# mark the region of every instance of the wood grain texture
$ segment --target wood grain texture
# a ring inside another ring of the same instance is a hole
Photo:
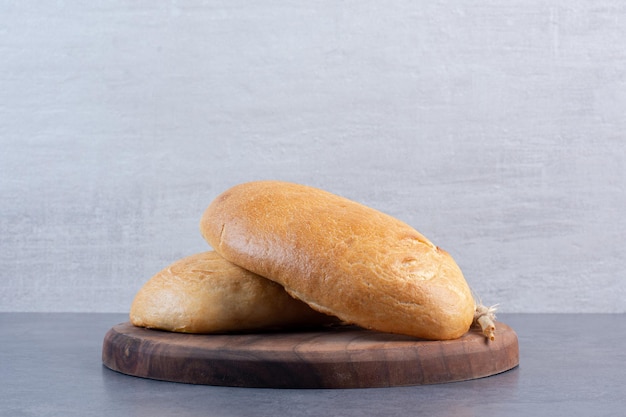
[[[298,332],[276,332],[224,335],[195,335],[171,333],[135,327],[128,323],[122,323],[111,328],[104,337],[102,356],[103,364],[111,369],[128,375],[175,382],[225,386],[283,388],[350,388],[383,387],[430,384],[467,380],[489,376],[514,368],[519,364],[519,351],[517,335],[509,326],[499,322],[496,342],[489,342],[477,331],[472,330],[459,339],[450,341],[427,341],[405,336],[370,331],[350,326]]]

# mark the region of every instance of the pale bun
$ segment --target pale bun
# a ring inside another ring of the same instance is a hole
[[[220,333],[296,326],[300,327],[313,326],[336,322],[336,318],[317,312],[302,302],[293,298],[278,284],[257,275],[229,262],[212,250],[180,259],[159,272],[146,282],[136,295],[131,306],[130,321],[135,326],[187,333]]]
[[[432,339],[455,339],[467,332],[472,322],[475,306],[470,289],[460,269],[450,255],[436,246],[413,228],[397,219],[371,208],[319,189],[281,181],[257,181],[236,186],[219,195],[207,208],[200,222],[201,232],[210,245],[225,258],[234,263],[280,284],[291,294],[317,310],[369,329]]]

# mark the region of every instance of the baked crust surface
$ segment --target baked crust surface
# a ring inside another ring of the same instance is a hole
[[[318,312],[288,294],[282,286],[231,263],[212,250],[192,255],[176,261],[153,276],[137,293],[131,306],[130,320],[133,325],[177,332],[194,333],[216,333],[297,326],[314,326],[338,321],[337,319]]]
[[[219,195],[208,207],[202,217],[200,227],[203,236],[215,250],[231,262],[280,284],[291,294],[317,310],[369,329],[438,340],[458,338],[468,330],[472,322],[475,305],[470,289],[459,267],[449,254],[435,245],[412,227],[395,218],[361,204],[316,188],[280,181],[259,181],[237,185]]]

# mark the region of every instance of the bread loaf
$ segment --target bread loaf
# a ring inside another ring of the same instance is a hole
[[[200,226],[203,236],[214,249],[229,261],[281,284],[291,294],[317,310],[368,329],[440,340],[457,338],[467,332],[473,320],[474,301],[469,287],[460,269],[450,255],[407,224],[376,210],[322,190],[302,185],[277,181],[258,181],[235,186],[218,196],[208,207],[202,217]]]
[[[195,333],[216,333],[268,328],[295,326],[311,326],[337,322],[336,318],[325,315],[313,310],[304,303],[293,298],[278,284],[232,264],[213,251],[209,251],[180,259],[158,273],[145,283],[135,296],[130,312],[130,320],[133,325],[176,332]]]

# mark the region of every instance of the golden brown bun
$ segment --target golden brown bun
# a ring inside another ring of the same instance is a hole
[[[461,271],[450,255],[436,246],[407,224],[371,208],[315,188],[278,181],[259,181],[236,186],[219,195],[205,211],[200,224],[201,232],[210,245],[228,260],[283,285],[288,292],[317,310],[369,329],[432,339],[455,339],[467,332],[473,320],[474,300]]]
[[[130,322],[136,326],[188,333],[214,333],[291,326],[309,326],[335,322],[337,319],[318,312],[292,297],[279,285],[230,263],[213,251],[197,254],[178,260],[152,277],[138,292],[132,304],[130,312]]]

